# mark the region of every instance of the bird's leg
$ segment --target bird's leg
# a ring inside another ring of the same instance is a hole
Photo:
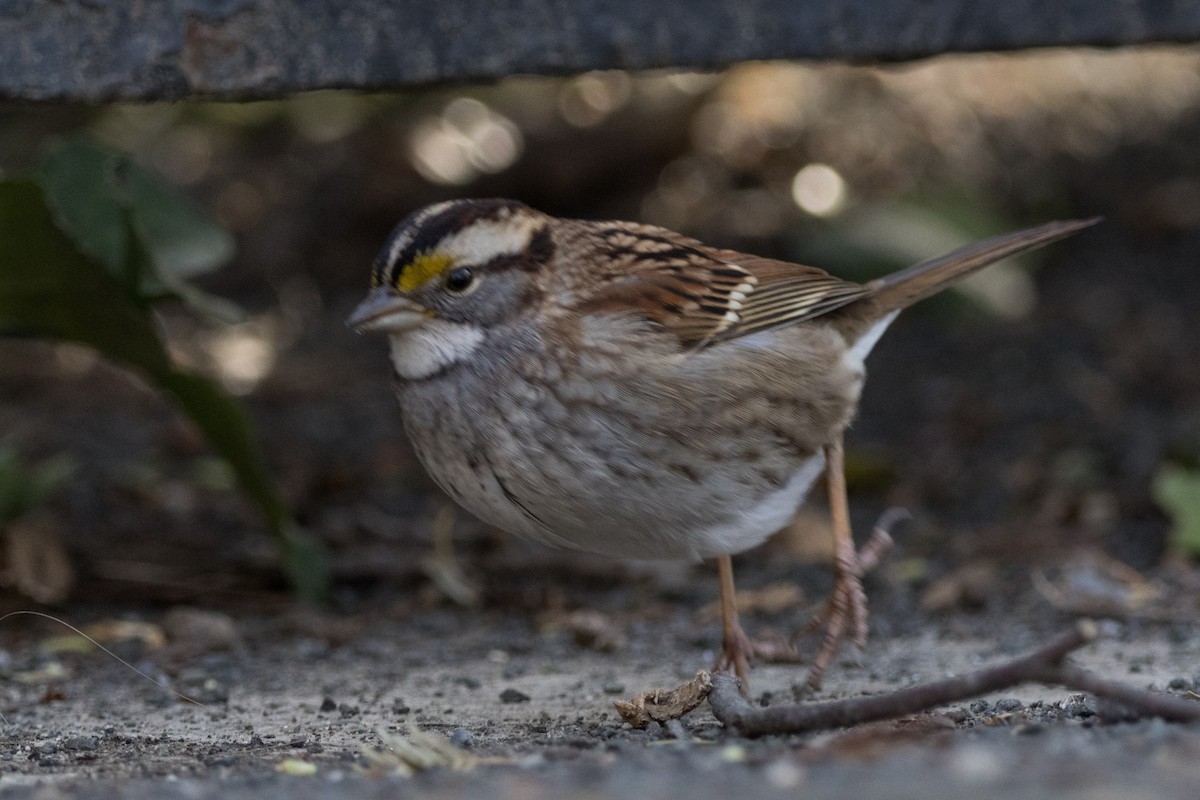
[[[750,638],[740,625],[733,574],[731,555],[723,555],[717,558],[720,592],[720,605],[723,635],[721,651],[714,665],[713,670],[724,671],[732,670],[740,680],[743,694],[748,692],[748,677],[751,659],[758,657],[771,662],[794,662],[798,660],[798,654],[793,644],[785,641],[757,640]]]
[[[861,580],[862,575],[877,563],[892,541],[887,529],[893,520],[888,514],[877,523],[871,537],[860,551],[855,548],[850,524],[844,468],[844,450],[840,433],[833,443],[825,447],[826,473],[831,518],[835,541],[834,565],[835,584],[825,606],[809,623],[809,630],[815,630],[824,625],[822,643],[806,681],[811,688],[819,688],[824,673],[838,652],[842,640],[848,633],[852,642],[861,649],[865,647],[868,631],[867,599]]]
[[[744,693],[748,685],[749,661],[754,653],[754,644],[741,627],[738,614],[731,556],[727,554],[717,557],[720,608],[722,624],[722,646],[721,651],[714,665],[714,670],[727,671],[731,668],[740,680]]]

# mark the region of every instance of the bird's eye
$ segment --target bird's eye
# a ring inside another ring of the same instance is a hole
[[[456,267],[447,274],[445,285],[447,290],[451,292],[461,294],[471,287],[476,277],[468,267]]]

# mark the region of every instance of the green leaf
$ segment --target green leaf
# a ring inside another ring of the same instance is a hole
[[[1172,517],[1173,525],[1170,538],[1173,545],[1191,556],[1200,556],[1200,470],[1190,470],[1175,466],[1166,466],[1160,469],[1153,482],[1153,492],[1156,502]]]
[[[231,303],[211,296],[187,284],[187,280],[216,268],[230,259],[235,245],[229,233],[197,212],[184,197],[160,177],[140,167],[126,155],[109,151],[82,137],[74,137],[47,150],[39,164],[38,178],[58,224],[84,253],[99,261],[139,305],[167,296],[178,298],[199,312],[224,320],[239,319],[242,313]]]
[[[57,227],[38,186],[28,181],[0,182],[0,332],[48,336],[90,345],[109,358],[123,362],[151,375],[170,370],[170,361],[149,313],[133,304],[117,279],[85,254]]]
[[[0,446],[0,523],[10,522],[21,517],[42,505],[65,484],[74,469],[74,461],[63,454],[35,464],[26,464],[14,446]]]
[[[243,494],[258,506],[279,543],[287,572],[305,598],[316,599],[324,586],[319,549],[299,533],[275,491],[249,420],[240,406],[211,379],[175,370],[149,311],[133,303],[117,279],[59,229],[39,187],[31,182],[0,182],[0,333],[47,336],[92,346],[109,359],[136,370],[171,395],[204,434],[216,452],[231,465]],[[140,242],[128,243],[127,257],[136,257]],[[6,466],[0,450],[0,469]]]
[[[127,277],[125,270],[129,256],[131,232],[127,222],[126,204],[119,198],[118,171],[126,161],[120,155],[102,150],[82,139],[77,138],[65,141],[45,153],[39,165],[37,179],[43,188],[57,224],[85,254],[101,263],[113,278],[123,283]]]
[[[170,285],[207,273],[228,262],[234,252],[234,241],[229,233],[200,214],[179,192],[158,176],[130,163],[125,183],[126,197],[136,230],[149,252],[157,274]]]

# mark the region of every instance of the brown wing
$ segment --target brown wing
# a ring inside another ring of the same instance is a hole
[[[715,249],[665,229],[641,225],[615,224],[598,226],[592,232],[603,239],[602,253],[613,268],[582,308],[586,310],[626,310],[639,313],[673,331],[686,346],[702,346],[808,320],[855,301],[868,293],[861,285],[836,278],[819,269],[726,250]]]
[[[737,265],[755,277],[757,282],[754,292],[749,295],[739,311],[739,322],[717,335],[717,339],[726,339],[813,319],[849,304],[867,295],[869,291],[862,285],[840,279],[818,268],[754,256],[729,250],[715,250],[713,255],[724,262]]]

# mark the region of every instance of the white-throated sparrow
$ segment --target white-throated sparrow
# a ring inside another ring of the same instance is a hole
[[[842,470],[842,435],[856,408],[864,377],[864,358],[898,311],[995,260],[1065,237],[1094,221],[1058,222],[997,237],[862,285],[838,279],[819,269],[711,247],[667,229],[632,223],[556,219],[509,199],[447,201],[415,212],[397,226],[373,266],[370,293],[348,320],[352,328],[388,334],[406,431],[423,465],[448,495],[483,520],[523,537],[622,558],[719,559],[724,636],[719,667],[733,667],[744,679],[755,646],[740,629],[735,610],[730,556],[753,547],[787,524],[824,468],[837,546],[836,583],[825,613],[826,636],[808,678],[816,686],[847,628],[861,645],[866,637],[866,604],[859,577],[864,566],[852,543]]]

